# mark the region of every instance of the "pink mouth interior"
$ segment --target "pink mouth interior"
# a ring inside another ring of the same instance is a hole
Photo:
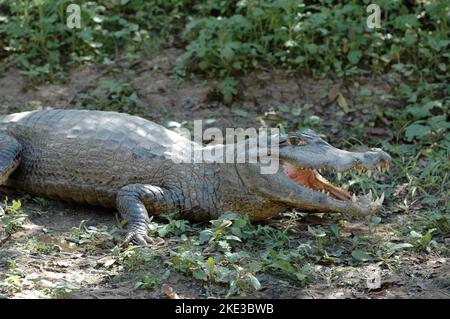
[[[334,185],[327,180],[322,176],[314,169],[302,169],[290,164],[286,162],[282,164],[285,173],[288,177],[296,182],[300,185],[305,186],[315,191],[322,191],[330,196],[340,200],[344,200],[349,201],[352,199],[351,195],[343,189]]]

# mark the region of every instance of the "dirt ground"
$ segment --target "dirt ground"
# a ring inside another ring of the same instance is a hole
[[[354,88],[350,80],[318,80],[299,76],[291,77],[281,72],[254,72],[241,78],[240,93],[233,105],[225,105],[219,101],[213,88],[219,85],[217,81],[195,77],[179,83],[173,75],[174,61],[179,52],[175,49],[167,49],[151,59],[143,61],[133,67],[133,74],[126,72],[129,66],[118,64],[111,66],[84,66],[70,71],[68,82],[61,84],[45,84],[34,86],[21,77],[17,70],[11,69],[0,77],[0,114],[50,107],[70,108],[80,95],[88,91],[102,79],[112,79],[126,81],[132,84],[142,102],[138,114],[155,122],[214,118],[216,127],[243,127],[265,122],[270,123],[271,111],[281,105],[299,106],[308,103],[312,105],[309,112],[338,123],[338,127],[324,124],[331,141],[338,141],[344,128],[350,126],[355,119],[347,115],[335,101],[339,91],[350,100],[355,96]],[[120,267],[107,268],[100,265],[112,255],[111,247],[79,247],[68,241],[72,229],[84,221],[99,228],[103,226],[112,227],[117,223],[114,213],[97,208],[50,201],[45,209],[32,200],[24,200],[21,194],[9,191],[10,198],[22,198],[24,209],[29,215],[25,230],[16,233],[0,246],[0,257],[9,257],[25,274],[21,289],[12,293],[12,298],[48,298],[56,286],[63,284],[73,287],[70,298],[161,298],[166,297],[160,288],[151,290],[134,290],[134,276]],[[420,253],[409,251],[401,254],[395,271],[387,267],[381,268],[381,287],[373,290],[367,288],[366,279],[374,264],[366,263],[362,266],[342,265],[331,266],[316,264],[311,280],[304,286],[299,286],[287,279],[265,274],[258,276],[263,289],[246,296],[257,298],[450,298],[450,267],[447,257],[432,253]],[[395,208],[395,199],[388,199],[385,209],[380,215],[382,222],[376,229],[383,240],[395,240],[393,229],[403,220],[415,214],[420,214],[420,210],[400,211]],[[198,281],[173,271],[165,283],[174,289],[179,296],[185,298],[203,298],[210,294]],[[369,83],[379,99],[390,94],[395,81],[384,78],[369,78],[359,79],[360,83]],[[313,219],[302,217],[296,221],[297,235],[301,237],[305,233],[307,225],[328,225],[335,217],[323,216]],[[31,238],[58,246],[59,250],[48,254],[31,253],[26,243]],[[358,232],[367,232],[367,228],[362,219],[350,219],[346,227]],[[393,133],[374,127],[366,127],[366,132],[381,140],[389,137]],[[215,287],[212,295],[223,296],[224,287]],[[174,238],[168,245],[175,245],[178,239]],[[240,116],[243,109],[248,116]],[[283,223],[283,219],[272,222]]]

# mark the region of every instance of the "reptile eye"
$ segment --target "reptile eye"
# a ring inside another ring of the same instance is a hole
[[[303,145],[307,144],[306,140],[298,136],[292,136],[288,137],[288,143],[291,145],[297,146],[298,145]]]

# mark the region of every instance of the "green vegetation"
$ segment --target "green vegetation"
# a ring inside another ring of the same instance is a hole
[[[24,75],[40,81],[44,79],[54,80],[62,76],[61,72],[70,66],[94,62],[111,63],[111,59],[117,58],[119,54],[131,59],[135,58],[137,54],[148,54],[154,51],[165,36],[174,31],[179,12],[184,12],[183,2],[158,0],[154,1],[102,1],[102,3],[82,1],[81,12],[82,29],[69,29],[66,25],[67,18],[66,7],[74,1],[66,0],[62,1],[24,0],[17,1],[7,0],[0,3],[0,57],[21,67]]]
[[[28,249],[29,250],[31,254],[45,254],[47,255],[59,250],[58,246],[48,243],[44,242],[34,239],[29,239],[26,244],[26,249]]]
[[[21,210],[22,205],[20,200],[12,200],[11,205],[8,201],[8,198],[5,198],[1,209],[0,210],[0,221],[4,229],[5,233],[9,236],[14,233],[18,231],[23,230],[23,225],[28,215]]]
[[[94,226],[86,226],[87,221],[83,220],[78,227],[72,229],[70,236],[68,239],[71,243],[74,243],[81,246],[86,246],[92,248],[111,248],[116,234],[117,236],[118,229],[114,228],[110,230],[105,226],[96,227]]]
[[[76,105],[76,108],[79,108],[95,110],[112,110],[130,113],[137,113],[140,106],[141,106],[141,102],[138,97],[137,94],[129,83],[119,83],[112,81],[105,81],[107,80],[99,82],[99,87],[88,94],[81,94],[79,100]]]
[[[265,1],[246,0],[238,2],[235,7],[227,2],[221,2],[225,13],[219,17],[205,17],[194,19],[186,26],[187,38],[190,42],[181,58],[183,66],[190,62],[199,70],[211,74],[231,75],[253,68],[266,67],[282,67],[294,72],[299,71],[322,76],[328,75],[343,76],[384,72],[392,68],[408,78],[432,76],[437,79],[443,79],[447,72],[447,66],[444,61],[449,55],[445,52],[448,45],[446,2],[442,1],[433,1],[426,6],[418,5],[409,6],[404,2],[381,1],[377,2],[383,9],[383,14],[389,19],[383,19],[381,28],[373,31],[364,26],[367,18],[366,5],[358,4],[354,1],[348,4],[325,1],[312,5],[305,5],[302,1],[288,0]]]

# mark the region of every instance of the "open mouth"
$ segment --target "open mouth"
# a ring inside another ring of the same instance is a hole
[[[370,179],[374,174],[374,169],[383,172],[389,170],[389,162],[381,160],[375,167],[371,168],[358,164],[350,168],[343,171],[337,171],[331,168],[304,168],[287,162],[283,162],[283,171],[290,179],[302,186],[316,192],[320,192],[335,200],[346,201],[355,203],[359,202],[363,203],[372,203],[379,206],[384,202],[384,193],[378,198],[374,199],[370,190],[368,194],[363,195],[351,194],[347,191],[348,186],[336,186],[321,174],[334,173],[338,182],[341,181],[346,172],[353,170],[360,174],[366,173]]]

